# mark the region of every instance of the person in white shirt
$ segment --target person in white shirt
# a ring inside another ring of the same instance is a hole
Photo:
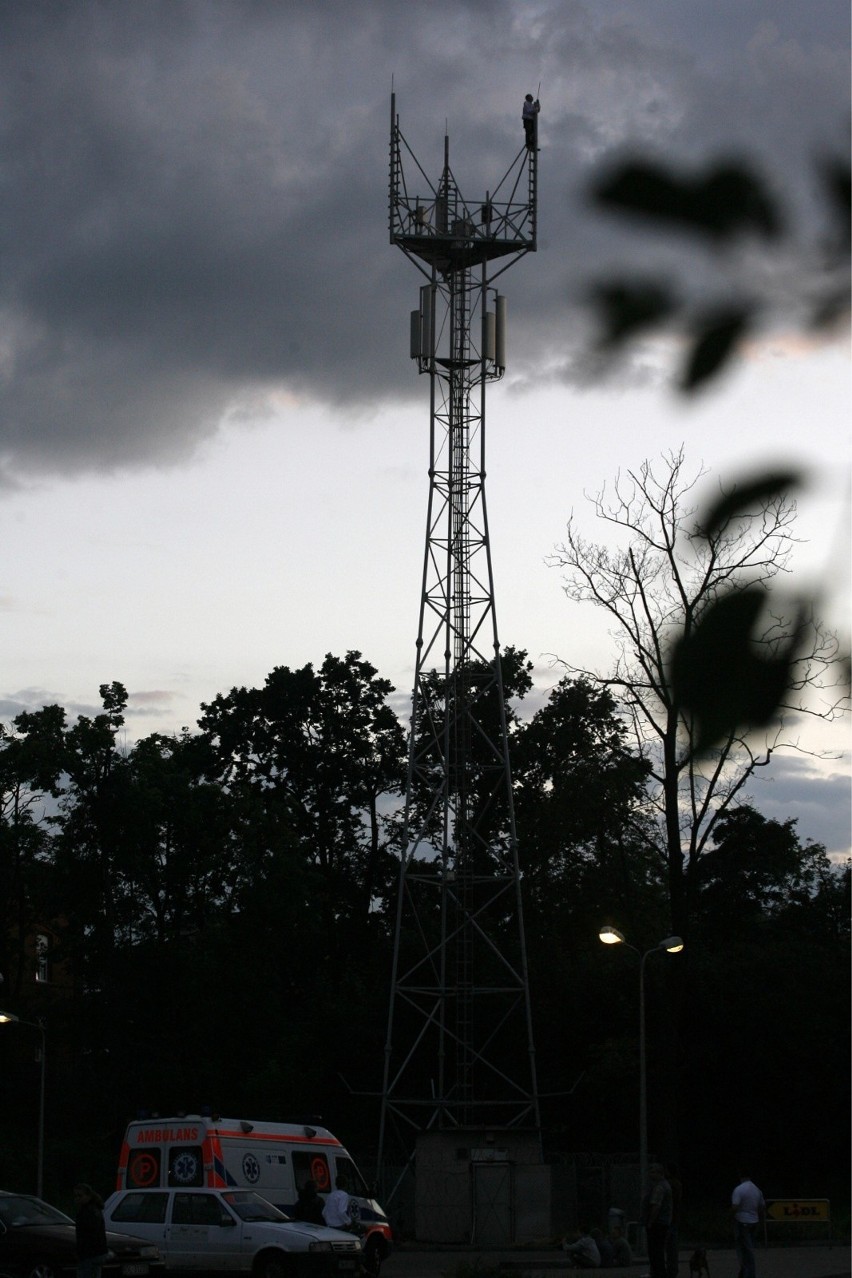
[[[765,1219],[765,1201],[762,1192],[752,1181],[745,1170],[740,1170],[739,1175],[739,1183],[732,1193],[732,1213],[734,1218],[736,1251],[740,1265],[741,1278],[755,1278],[756,1273],[754,1243],[756,1226]]]
[[[569,1264],[577,1268],[599,1268],[601,1264],[601,1259],[598,1247],[588,1228],[584,1228],[574,1231],[574,1239],[570,1244],[566,1239],[563,1243],[563,1249],[567,1255]]]
[[[335,1190],[328,1195],[323,1210],[323,1217],[327,1226],[335,1228],[347,1229],[352,1221],[350,1196],[346,1188],[346,1181],[344,1177],[338,1176],[335,1182]]]

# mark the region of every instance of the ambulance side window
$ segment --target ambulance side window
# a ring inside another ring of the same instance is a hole
[[[293,1151],[292,1160],[296,1191],[300,1190],[307,1180],[313,1179],[318,1191],[322,1193],[327,1193],[333,1188],[328,1160],[324,1153],[313,1151]]]
[[[169,1151],[168,1174],[168,1186],[173,1187],[198,1187],[203,1185],[203,1158],[201,1146],[172,1146]]]
[[[345,1178],[348,1192],[357,1197],[368,1197],[368,1190],[355,1164],[348,1157],[336,1156],[336,1175]]]

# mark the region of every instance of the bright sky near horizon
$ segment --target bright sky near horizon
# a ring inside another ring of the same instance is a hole
[[[2,540],[0,718],[56,700],[72,714],[96,710],[98,685],[118,678],[131,691],[128,737],[194,726],[202,702],[235,685],[258,685],[275,665],[298,666],[355,647],[397,686],[402,709],[412,681],[427,491],[428,387],[408,360],[407,317],[420,279],[387,238],[387,144],[391,75],[403,130],[423,164],[437,177],[447,122],[454,175],[473,198],[504,172],[521,143],[520,100],[542,80],[540,247],[503,277],[510,318],[509,373],[488,395],[488,496],[501,640],[529,650],[542,691],[561,676],[551,657],[606,666],[608,639],[599,619],[565,600],[556,570],[545,565],[572,509],[586,520],[584,494],[683,442],[690,468],[708,467],[711,484],[773,460],[805,466],[812,480],[801,501],[799,569],[833,586],[836,624],[846,627],[850,383],[848,336],[815,344],[776,331],[755,341],[718,388],[687,404],[670,389],[678,342],[649,343],[605,379],[589,378],[590,331],[577,304],[588,281],[622,262],[684,273],[710,299],[752,264],[713,258],[593,213],[582,193],[599,166],[626,146],[696,170],[731,151],[753,161],[790,201],[803,239],[820,239],[811,183],[819,156],[844,149],[849,115],[849,10],[836,0],[594,0],[470,0],[235,3],[231,0],[35,0],[27,5],[0,0],[4,273],[0,277],[0,536]],[[750,790],[756,805],[839,853],[849,849],[849,763],[781,755]],[[847,750],[847,727],[804,744]]]

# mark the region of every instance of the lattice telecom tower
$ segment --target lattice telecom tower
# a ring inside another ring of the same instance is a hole
[[[430,443],[428,511],[411,722],[410,752],[379,1140],[379,1166],[400,1165],[410,1154],[418,1133],[461,1128],[540,1128],[507,729],[485,495],[485,395],[487,382],[502,378],[506,363],[506,303],[493,284],[521,256],[536,249],[537,151],[524,145],[495,189],[471,205],[463,198],[450,167],[448,137],[444,139],[444,165],[436,186],[427,177],[402,135],[391,96],[389,242],[400,247],[423,276],[418,308],[411,315],[411,355],[430,384]]]

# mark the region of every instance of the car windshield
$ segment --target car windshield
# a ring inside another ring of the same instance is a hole
[[[57,1225],[68,1225],[74,1223],[69,1217],[46,1203],[34,1197],[13,1195],[1,1195],[0,1200],[0,1219],[7,1227],[14,1228],[30,1226]]]
[[[229,1192],[222,1195],[224,1200],[244,1221],[259,1221],[286,1222],[291,1219],[272,1204],[254,1192],[248,1191],[241,1192]]]

